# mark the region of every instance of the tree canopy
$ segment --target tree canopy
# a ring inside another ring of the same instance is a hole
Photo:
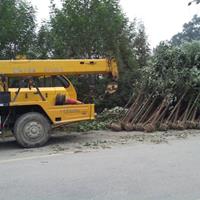
[[[35,19],[35,12],[32,6],[27,2],[23,0],[0,0],[0,28],[1,26],[0,33],[0,59],[13,59],[18,55],[29,55],[31,52],[31,46],[32,46],[35,34],[35,26],[36,28]]]
[[[194,15],[194,16],[190,22],[186,23],[183,25],[183,29],[182,32],[178,33],[177,34],[173,36],[171,40],[172,44],[177,45],[183,44],[185,42],[192,42],[194,40],[200,40],[200,17],[196,15]]]
[[[124,64],[128,66],[134,62],[133,39],[135,35],[135,30],[128,25],[128,21],[124,15],[119,5],[119,0],[84,0],[86,1],[78,0],[68,0],[63,2],[62,9],[58,10],[53,7],[51,17],[50,23],[53,41],[52,42],[52,48],[54,57],[77,58],[105,57],[107,56],[111,57],[115,57]],[[132,55],[132,58],[126,59],[128,55]]]
[[[131,95],[129,91],[133,89],[133,84],[136,78],[136,69],[145,65],[149,54],[149,50],[144,26],[141,23],[138,29],[136,19],[132,22],[129,21],[124,14],[119,4],[119,0],[109,0],[111,1],[103,0],[62,0],[62,9],[57,9],[52,2],[51,18],[48,25],[51,39],[50,51],[48,52],[44,49],[48,55],[50,52],[54,58],[90,58],[115,57],[119,63],[120,69],[120,87],[118,93],[112,97],[109,104],[109,96],[99,102],[99,97],[104,91],[102,85],[105,85],[106,79],[91,78],[96,79],[95,92],[95,99],[100,105],[103,101],[107,105],[111,105],[118,104],[123,105]],[[93,81],[88,77],[81,80],[75,80],[81,99],[86,99],[85,94],[90,90],[88,87]],[[86,83],[83,86],[82,82]]]

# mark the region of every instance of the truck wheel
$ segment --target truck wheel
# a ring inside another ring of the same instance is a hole
[[[32,112],[24,114],[23,115],[19,117],[15,123],[14,128],[14,134],[18,143],[23,147],[27,148],[31,148],[43,146],[48,140],[50,135],[49,136],[49,132],[51,128],[50,122],[41,114],[39,113]]]

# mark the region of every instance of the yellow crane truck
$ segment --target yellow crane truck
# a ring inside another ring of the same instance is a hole
[[[7,130],[11,130],[19,144],[23,147],[29,148],[42,146],[47,142],[50,136],[50,132],[53,127],[75,122],[86,120],[93,120],[95,116],[94,104],[85,104],[77,100],[77,93],[71,82],[67,79],[66,75],[100,74],[109,74],[113,77],[114,81],[118,78],[118,70],[117,65],[114,59],[92,59],[82,60],[78,59],[70,60],[61,59],[57,60],[0,60],[0,133],[4,134]],[[111,84],[108,89],[110,93],[118,87],[114,84]]]

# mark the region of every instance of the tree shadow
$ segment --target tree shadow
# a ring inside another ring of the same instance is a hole
[[[82,136],[77,134],[64,134],[60,135],[55,134],[53,135],[52,135],[47,144],[48,145],[63,144],[69,143],[73,143],[81,140]]]
[[[82,134],[77,133],[56,133],[52,134],[49,140],[43,147],[39,147],[39,148],[43,148],[47,147],[47,148],[54,145],[63,145],[67,144],[80,142],[84,139]],[[20,147],[20,146],[17,142],[14,137],[8,137],[1,139],[0,140],[0,151],[2,150],[25,149],[27,148]],[[35,149],[37,149],[36,147]]]
[[[3,150],[18,149],[21,147],[19,146],[14,138],[4,138],[6,139],[1,139],[0,142],[0,151]]]

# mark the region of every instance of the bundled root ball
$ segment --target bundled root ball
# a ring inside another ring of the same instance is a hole
[[[144,131],[144,125],[141,123],[136,124],[136,128],[135,126],[136,131]]]
[[[132,124],[131,123],[127,123],[124,125],[124,129],[127,131],[133,131],[134,129],[132,128],[134,128]]]
[[[147,124],[147,126],[146,124],[144,128],[145,132],[152,133],[150,132],[155,132],[156,130],[156,128],[154,124]]]
[[[197,127],[197,123],[193,121],[186,121],[186,128],[189,129],[195,129]]]
[[[180,121],[179,120],[176,126],[176,129],[179,130],[185,130],[185,128],[186,128],[184,123]]]
[[[169,127],[168,123],[161,123],[159,127],[159,130],[162,131],[167,131]]]
[[[122,131],[122,127],[120,123],[111,123],[110,126],[111,130],[116,131]]]

